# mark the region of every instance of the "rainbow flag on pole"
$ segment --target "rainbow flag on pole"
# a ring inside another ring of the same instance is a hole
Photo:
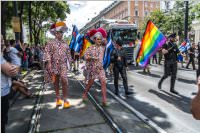
[[[166,38],[153,23],[153,22],[149,20],[147,23],[146,29],[142,39],[141,45],[137,58],[137,62],[141,65],[139,66],[145,67],[147,65],[148,61],[150,58],[150,57],[154,55],[161,46],[165,43],[167,39]]]

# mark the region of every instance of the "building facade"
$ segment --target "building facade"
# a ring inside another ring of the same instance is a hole
[[[194,34],[194,38],[193,42],[196,44],[200,43],[200,21],[196,21],[198,20],[194,21],[193,20],[192,27],[194,33],[191,34]]]
[[[151,12],[156,10],[160,10],[160,1],[152,0],[144,1],[140,0],[136,0],[132,1],[128,0],[129,1],[115,1],[110,5],[102,11],[99,14],[99,15],[94,18],[82,28],[85,29],[89,29],[92,27],[95,28],[95,22],[96,24],[98,20],[103,19],[114,19],[127,20],[131,23],[135,23],[138,27],[139,31],[141,29],[144,21],[144,18],[148,16],[150,13]],[[89,26],[90,28],[88,28]]]

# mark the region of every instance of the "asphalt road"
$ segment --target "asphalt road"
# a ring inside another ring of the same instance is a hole
[[[121,98],[128,102],[130,105],[160,126],[163,129],[169,133],[200,133],[200,121],[194,120],[191,114],[190,109],[190,105],[192,97],[194,97],[197,91],[197,87],[195,83],[196,77],[196,72],[191,69],[190,70],[179,67],[177,75],[177,78],[175,86],[175,90],[179,92],[179,95],[175,95],[169,92],[170,84],[170,77],[165,80],[162,85],[162,91],[158,90],[157,85],[159,80],[163,74],[163,66],[159,65],[151,65],[151,74],[144,74],[142,69],[134,66],[129,66],[130,70],[127,72],[128,78],[128,83],[130,90],[134,91],[134,95],[128,98],[124,98],[124,90],[121,81],[120,84]],[[107,84],[112,91],[114,90],[113,81],[113,77],[109,76]]]

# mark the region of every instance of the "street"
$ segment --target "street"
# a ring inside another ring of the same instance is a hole
[[[1,133],[124,133],[200,133],[200,9],[200,0],[184,1],[133,0],[123,1],[113,0],[115,1],[1,1],[1,8],[2,15],[1,20]]]
[[[175,95],[169,92],[170,82],[170,78],[168,78],[163,82],[161,91],[157,89],[157,84],[159,80],[163,74],[163,66],[157,65],[151,65],[151,70],[150,68],[151,74],[144,74],[142,70],[132,66],[129,66],[131,70],[127,71],[129,88],[130,88],[134,91],[134,95],[128,98],[124,98],[123,92],[121,94],[121,98],[127,102],[138,111],[153,121],[159,126],[166,131],[170,133],[197,133],[200,131],[199,122],[192,117],[190,110],[190,105],[191,99],[197,91],[197,87],[195,84],[196,76],[196,72],[191,70],[185,69],[178,69],[177,78],[175,88],[179,93],[179,95]],[[109,87],[113,89],[113,81],[111,77],[108,80]],[[122,86],[120,90],[124,91]],[[122,81],[120,84],[122,85]]]

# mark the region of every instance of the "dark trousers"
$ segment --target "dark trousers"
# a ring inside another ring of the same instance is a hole
[[[154,59],[157,65],[157,55],[153,55],[152,62],[154,65]]]
[[[159,60],[158,58],[158,64],[161,64],[162,58],[162,52],[159,52],[159,58],[158,56]]]
[[[170,90],[174,90],[175,83],[177,71],[177,63],[165,63],[164,66],[164,74],[160,80],[159,82],[160,86],[164,80],[169,76],[171,75],[170,88]]]
[[[187,69],[189,66],[191,62],[194,70],[195,68],[194,57],[190,57],[189,61],[186,67]]]
[[[118,85],[119,73],[120,73],[123,80],[123,84],[125,91],[126,94],[128,91],[128,84],[127,79],[126,68],[125,67],[121,68],[121,69],[116,66],[115,65],[113,69],[114,75],[114,80],[115,92],[118,93],[119,92]]]
[[[1,133],[5,133],[5,125],[6,125],[8,120],[8,116],[9,102],[9,97],[7,94],[6,96],[2,96],[1,99]]]

